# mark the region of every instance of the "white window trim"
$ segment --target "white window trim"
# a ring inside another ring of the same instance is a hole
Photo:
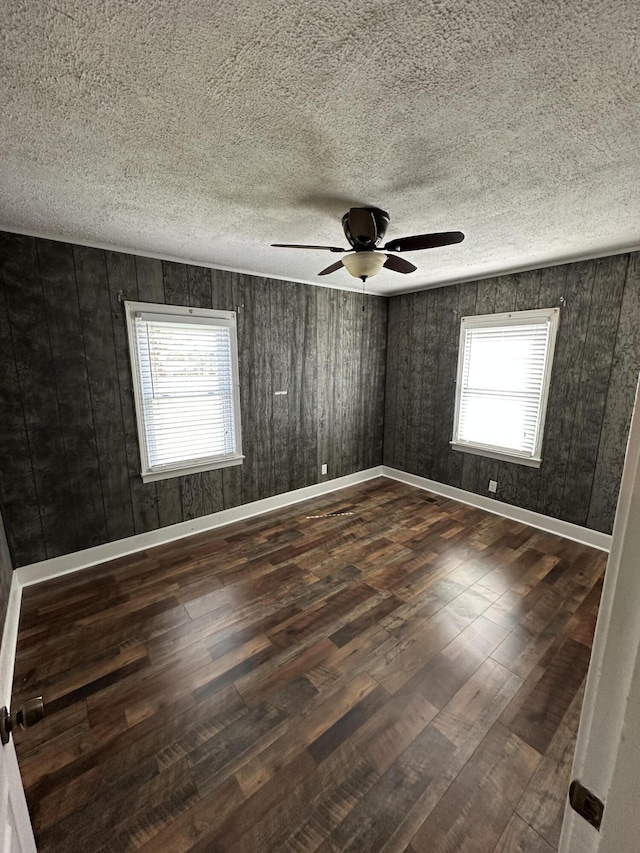
[[[244,457],[242,453],[242,435],[241,424],[236,312],[172,305],[125,301],[125,308],[129,347],[129,358],[132,374],[142,479],[146,483],[242,464]],[[143,395],[135,344],[136,338],[135,323],[136,315],[141,313],[147,315],[160,315],[170,317],[202,317],[213,320],[223,320],[228,323],[231,341],[231,356],[236,438],[236,454],[219,461],[206,461],[180,467],[161,470],[151,470],[147,464],[146,432],[143,415]]]
[[[450,445],[452,450],[463,452],[471,454],[524,465],[535,468],[539,468],[541,464],[541,458],[535,458],[527,456],[521,456],[514,453],[509,453],[491,450],[483,447],[465,443],[457,443],[451,440]]]
[[[542,309],[484,315],[469,316],[461,318],[455,397],[455,407],[453,429],[453,436],[449,446],[454,450],[537,468],[542,464],[542,450],[551,377],[560,312],[558,307]],[[526,325],[544,321],[549,323],[549,339],[543,379],[540,413],[540,426],[533,454],[530,457],[505,448],[455,440],[458,433],[461,396],[460,391],[463,374],[465,333],[468,328],[489,328],[502,325]]]

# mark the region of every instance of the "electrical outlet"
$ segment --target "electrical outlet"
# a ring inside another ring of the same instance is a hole
[[[497,481],[493,480],[489,480],[488,487],[488,491],[491,493],[496,493],[497,489]]]
[[[326,475],[328,472],[328,466],[326,463],[321,465],[321,473],[322,475]]]

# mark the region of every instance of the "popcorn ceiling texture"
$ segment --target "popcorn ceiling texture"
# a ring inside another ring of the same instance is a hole
[[[52,4],[4,0],[0,55],[0,91],[5,110],[0,127],[0,228],[60,238],[308,282],[358,287],[344,270],[322,281],[316,273],[337,258],[333,254],[269,248],[272,241],[344,244],[339,219],[352,203],[379,205],[392,214],[388,237],[438,230],[462,229],[468,237],[462,245],[411,254],[420,271],[405,277],[384,270],[367,284],[371,291],[391,293],[587,256],[602,255],[640,246],[640,118],[638,8],[635,0],[529,3],[505,0],[366,0],[204,2],[57,0]]]

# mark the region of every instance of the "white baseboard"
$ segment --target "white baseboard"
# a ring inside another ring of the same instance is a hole
[[[544,531],[608,552],[611,545],[611,536],[606,534],[493,499],[383,465],[381,475],[495,514],[512,520],[524,523]]]
[[[18,568],[13,574],[20,587],[31,585],[135,553],[149,548],[250,518],[381,476],[387,477],[461,502],[487,511],[590,546],[605,551],[609,551],[611,539],[608,535],[495,500],[383,465],[345,476],[191,520]]]
[[[22,593],[22,586],[14,570],[11,585],[5,622],[0,649],[0,706],[10,707],[17,641]]]
[[[382,476],[382,465],[372,468],[222,511],[79,551],[20,567],[14,573],[22,587],[32,585],[150,548],[256,516],[378,477]]]

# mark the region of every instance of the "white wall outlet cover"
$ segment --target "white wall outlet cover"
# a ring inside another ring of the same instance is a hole
[[[488,491],[492,493],[496,493],[497,489],[497,481],[491,480],[489,480],[488,489]]]
[[[328,473],[328,466],[326,463],[321,465],[321,474],[324,475]]]

